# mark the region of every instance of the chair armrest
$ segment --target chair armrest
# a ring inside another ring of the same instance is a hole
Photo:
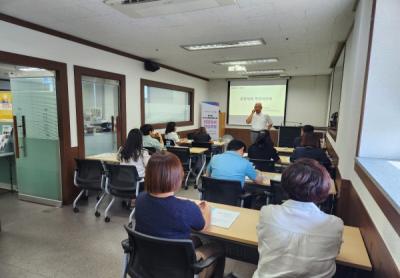
[[[200,273],[203,269],[208,267],[214,263],[220,258],[224,256],[224,253],[222,252],[217,252],[215,253],[206,259],[205,260],[201,260],[193,264],[192,266],[194,270],[195,274],[196,274]]]
[[[124,251],[124,253],[131,253],[133,250],[134,249],[130,246],[129,239],[126,239],[122,241],[121,244]]]
[[[248,198],[249,197],[253,195],[250,193],[244,193],[239,197],[242,199]]]

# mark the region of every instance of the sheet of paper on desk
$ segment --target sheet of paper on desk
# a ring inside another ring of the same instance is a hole
[[[400,169],[400,161],[389,161],[391,164],[399,169]]]
[[[223,209],[216,208],[212,208],[211,213],[211,225],[224,228],[229,228],[239,215],[241,213],[237,212]]]

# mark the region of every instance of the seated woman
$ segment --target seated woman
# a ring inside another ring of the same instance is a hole
[[[206,229],[210,223],[211,213],[210,208],[207,202],[202,202],[197,204],[189,200],[179,199],[174,196],[181,186],[184,173],[180,160],[174,154],[164,151],[153,154],[149,161],[146,171],[145,188],[146,192],[140,194],[136,201],[136,208],[135,215],[136,221],[135,230],[144,234],[163,238],[174,239],[191,239],[191,230],[199,231]],[[195,246],[198,259],[204,259],[221,250],[219,246],[214,244],[205,244],[207,245]],[[223,275],[224,264],[224,260],[219,260],[214,266],[214,264],[202,271],[200,277],[211,277],[214,271],[218,271],[218,277]],[[193,243],[202,242],[196,238]]]
[[[259,252],[260,256],[257,269],[252,278],[265,277],[331,277],[335,274],[336,268],[335,258],[339,253],[342,240],[343,222],[339,217],[326,214],[315,205],[322,202],[328,197],[330,185],[330,178],[327,170],[316,161],[311,159],[300,159],[285,169],[282,175],[282,186],[289,196],[289,200],[280,205],[269,205],[262,208],[260,214],[260,222],[257,228],[258,232]]]
[[[174,122],[168,122],[166,126],[165,135],[166,136],[164,136],[166,140],[170,140],[174,142],[176,144],[179,140],[179,136],[176,131],[176,123]]]
[[[316,160],[326,167],[328,170],[331,166],[331,162],[327,155],[325,151],[319,147],[320,145],[319,138],[314,134],[308,134],[304,133],[302,137],[301,143],[301,147],[296,148],[290,157],[290,161],[294,161],[300,158],[310,158]]]
[[[139,129],[132,129],[129,133],[126,141],[124,145],[120,149],[118,155],[121,165],[135,165],[140,178],[145,176],[145,169],[150,158],[150,156],[147,150],[143,148],[143,141],[142,134]]]
[[[211,141],[211,137],[210,136],[207,132],[205,127],[201,127],[197,130],[199,131],[193,135],[193,141],[196,142],[209,142]]]
[[[269,131],[265,131],[264,133],[260,133],[255,142],[255,143],[250,146],[248,150],[248,156],[251,160],[252,159],[273,160],[275,162],[279,162],[280,158],[278,154],[273,145],[272,139],[271,139]]]

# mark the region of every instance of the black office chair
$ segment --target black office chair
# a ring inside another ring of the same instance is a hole
[[[120,198],[132,200],[138,196],[140,189],[140,183],[144,180],[139,177],[136,167],[132,165],[125,165],[113,164],[105,163],[104,166],[106,170],[105,175],[105,189],[108,194],[112,196],[112,199],[105,211],[105,222],[110,222],[110,216],[109,212],[116,198]],[[134,212],[134,208],[129,217],[129,223],[131,223]]]
[[[201,200],[205,200],[207,201],[229,205],[238,206],[243,207],[244,201],[247,198],[251,197],[252,194],[244,193],[240,181],[225,180],[212,178],[204,176],[202,176],[202,186],[198,189],[201,193]]]
[[[149,154],[151,155],[157,151],[156,148],[152,147],[143,147],[148,150]]]
[[[128,235],[128,239],[121,242],[125,255],[123,274],[125,278],[127,273],[131,277],[172,277],[177,278],[196,277],[203,269],[215,263],[217,267],[214,271],[214,277],[223,277],[225,258],[224,253],[217,253],[204,260],[197,261],[193,241],[191,240],[167,239],[146,235],[133,230],[125,226]]]
[[[101,162],[97,160],[79,159],[75,159],[76,167],[74,174],[74,185],[82,190],[75,199],[73,203],[73,210],[75,213],[79,212],[79,208],[77,206],[78,202],[84,194],[87,199],[89,189],[92,191],[102,192],[104,188],[103,185],[104,178],[103,174],[104,174],[103,168]],[[98,216],[99,214],[98,210],[97,210],[100,203],[103,199],[105,194],[104,191],[99,198],[98,196],[98,201],[95,207],[96,214],[94,215]]]
[[[257,159],[253,159],[249,158],[249,161],[252,162],[255,168],[260,171],[269,172],[276,172],[275,163],[273,160]]]
[[[167,147],[167,151],[168,151],[174,154],[179,158],[181,162],[186,176],[185,178],[184,189],[187,190],[188,188],[188,180],[191,174],[194,174],[192,170],[191,163],[190,147]]]
[[[270,184],[272,196],[271,195],[270,200],[269,202],[267,198],[267,204],[277,204],[277,205],[281,204],[285,201],[289,199],[289,197],[288,195],[282,186],[280,182],[275,181],[271,180],[271,186]]]
[[[169,139],[165,139],[164,143],[165,141],[165,146],[175,146],[175,142],[173,140]]]

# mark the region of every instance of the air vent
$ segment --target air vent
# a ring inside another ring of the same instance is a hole
[[[236,0],[102,0],[105,4],[132,18],[137,18],[152,17],[173,14],[192,12],[202,10],[220,7],[230,5],[236,5]]]

